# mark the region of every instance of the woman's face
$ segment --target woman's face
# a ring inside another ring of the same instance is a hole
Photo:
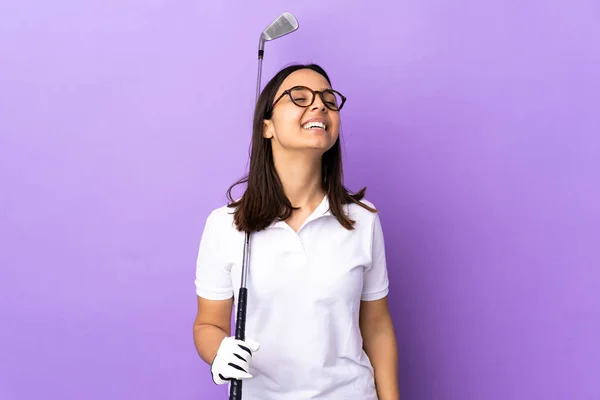
[[[334,145],[339,135],[340,121],[339,111],[333,111],[325,106],[320,96],[316,95],[313,104],[308,107],[299,107],[292,102],[290,96],[286,95],[276,103],[270,120],[264,120],[263,131],[263,136],[272,140],[273,151],[279,151],[278,148],[290,151],[315,150],[321,155]],[[325,77],[315,71],[308,69],[301,69],[290,74],[283,82],[275,95],[275,99],[279,98],[284,91],[295,86],[305,86],[313,90],[331,89]],[[325,125],[325,129],[319,126],[307,125],[311,122],[319,122]]]

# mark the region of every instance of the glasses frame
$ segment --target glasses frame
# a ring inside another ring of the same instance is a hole
[[[314,103],[317,93],[325,106],[330,110],[339,112],[341,110],[347,99],[344,95],[337,91],[332,89],[326,89],[322,91],[313,90],[305,86],[295,86],[284,91],[273,103],[271,107],[272,109],[285,95],[289,96],[290,100],[297,106],[303,108],[308,108]],[[304,106],[296,103],[293,98],[291,94],[293,90],[297,90],[300,89],[306,89],[312,93],[312,100],[309,104]],[[323,96],[323,92],[330,92],[339,95],[342,100],[340,105],[336,109],[329,106]]]

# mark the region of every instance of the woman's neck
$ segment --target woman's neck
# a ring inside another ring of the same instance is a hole
[[[293,155],[289,154],[274,156],[274,164],[286,196],[294,207],[298,207],[302,209],[309,208],[315,208],[322,200],[325,193],[322,183],[322,166],[321,157],[316,157],[303,154],[299,154]]]

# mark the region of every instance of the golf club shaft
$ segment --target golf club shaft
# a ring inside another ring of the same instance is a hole
[[[262,52],[263,51],[259,51],[258,66],[257,82],[256,93],[256,100],[257,102],[260,95],[261,78],[262,72],[262,59],[263,61]]]
[[[247,289],[246,285],[247,273],[249,259],[248,255],[249,251],[249,245],[250,233],[246,231],[243,254],[242,267],[242,277],[239,292],[238,305],[236,319],[236,328],[235,337],[239,340],[245,340],[246,309],[247,303]],[[231,380],[229,400],[242,400],[242,380]],[[261,76],[262,68],[263,50],[259,48],[258,59],[258,68],[256,94],[256,102],[260,96]],[[262,37],[260,43],[262,46]]]
[[[250,232],[245,232],[245,239],[243,251],[242,270],[242,277],[240,285],[237,310],[235,338],[239,340],[245,340],[246,308],[247,310],[247,289],[246,285],[248,264],[249,260],[249,246]],[[232,380],[230,387],[230,393],[229,400],[242,400],[242,380]]]
[[[284,13],[268,28],[264,31],[259,40],[258,57],[258,68],[255,107],[260,95],[262,68],[262,64],[264,52],[264,46],[265,40],[272,40],[294,31],[299,27],[296,18],[292,15],[288,13]],[[242,274],[239,292],[238,305],[236,319],[236,328],[235,337],[239,340],[245,340],[246,313],[247,303],[247,295],[248,293],[246,285],[249,262],[250,232],[246,232],[243,252],[242,269]],[[242,400],[242,380],[231,380],[229,400]],[[271,35],[266,33],[274,26],[276,31],[271,31]]]

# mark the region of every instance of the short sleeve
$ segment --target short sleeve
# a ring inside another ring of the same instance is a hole
[[[197,258],[195,283],[197,295],[206,299],[213,300],[224,300],[233,297],[233,290],[230,271],[230,266],[225,256],[222,243],[225,239],[223,232],[224,228],[223,223],[219,221],[214,210],[207,218],[200,242]]]
[[[389,291],[389,285],[385,249],[383,232],[378,213],[375,212],[372,227],[371,234],[371,263],[365,270],[364,277],[363,290],[361,300],[366,301],[372,301],[380,299],[386,296]]]

